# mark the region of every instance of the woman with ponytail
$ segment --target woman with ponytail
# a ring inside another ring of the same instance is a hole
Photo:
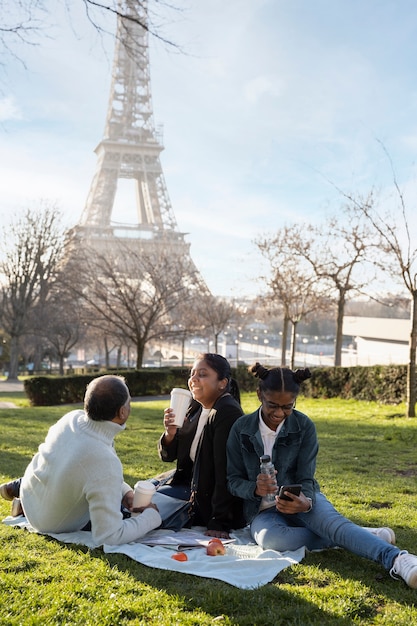
[[[206,353],[198,355],[189,374],[188,385],[192,395],[192,400],[183,426],[179,429],[175,424],[175,413],[171,407],[164,410],[164,424],[165,430],[159,441],[159,452],[161,460],[169,462],[177,461],[177,468],[169,483],[158,489],[160,493],[180,499],[189,500],[193,489],[193,500],[194,504],[192,524],[207,527],[206,534],[212,537],[229,538],[229,531],[243,526],[242,505],[241,500],[231,495],[227,488],[226,465],[226,444],[230,429],[234,423],[243,413],[240,403],[240,394],[237,382],[233,379],[229,362],[219,354]]]
[[[262,548],[280,551],[295,550],[303,546],[310,551],[336,547],[344,548],[358,555],[380,563],[388,570],[393,578],[403,578],[410,587],[417,588],[417,557],[395,546],[395,533],[389,528],[370,528],[360,527],[341,515],[321,492],[315,477],[318,444],[315,426],[310,418],[295,408],[296,401],[302,382],[312,375],[308,369],[293,370],[286,368],[275,367],[268,369],[257,363],[248,370],[259,379],[257,393],[261,406],[254,413],[241,417],[232,427],[227,446],[227,464],[228,485],[230,493],[243,499],[246,523],[250,524],[252,537]],[[275,468],[276,478],[260,472],[260,457],[264,455],[269,455]],[[301,487],[300,495],[295,495],[284,487],[298,483]],[[279,486],[283,486],[285,498],[276,496],[271,500],[267,494],[276,494]]]

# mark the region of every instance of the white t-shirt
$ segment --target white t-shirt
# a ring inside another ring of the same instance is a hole
[[[283,425],[285,420],[280,423],[275,431],[271,429],[266,425],[261,416],[261,409],[259,409],[259,429],[262,439],[264,447],[264,454],[268,455],[272,458],[272,450],[277,436],[281,429]],[[275,503],[262,498],[260,509],[261,510],[275,506]]]
[[[202,435],[203,430],[207,422],[210,413],[212,409],[208,408],[203,408],[199,418],[197,429],[190,449],[190,457],[194,463],[195,457],[200,439]]]

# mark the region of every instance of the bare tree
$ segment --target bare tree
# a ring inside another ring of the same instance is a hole
[[[97,334],[101,334],[104,347],[105,359],[105,365],[107,370],[110,366],[110,354],[116,350],[116,363],[117,367],[120,367],[121,361],[121,342],[119,341],[110,334],[105,333],[103,337],[103,332],[96,329]]]
[[[172,311],[171,318],[172,322],[170,331],[164,336],[168,339],[172,339],[180,344],[181,348],[181,365],[185,366],[185,346],[187,338],[201,331],[202,322],[200,314],[200,299],[205,297],[208,293],[204,286],[199,292],[193,294],[191,298],[180,304]]]
[[[192,301],[199,289],[198,277],[194,266],[189,258],[172,254],[168,242],[153,250],[137,241],[135,245],[123,242],[116,248],[92,255],[83,260],[83,281],[74,281],[71,265],[67,265],[67,280],[71,286],[75,295],[86,302],[91,312],[89,323],[114,337],[124,337],[129,344],[136,348],[136,367],[141,368],[146,345],[153,340],[172,336],[176,319],[174,313],[177,307],[183,306]]]
[[[234,303],[228,302],[224,299],[218,298],[210,294],[206,294],[199,300],[198,307],[200,320],[203,324],[206,330],[210,333],[214,340],[214,351],[218,353],[218,343],[219,335],[224,331],[228,324],[234,317],[236,314],[236,309]]]
[[[64,368],[65,360],[69,355],[71,350],[83,337],[84,328],[81,307],[77,306],[72,297],[72,293],[58,282],[53,287],[45,302],[40,303],[33,309],[33,321],[32,325],[34,333],[46,341],[46,346],[53,351],[59,363],[59,374],[64,375]]]
[[[62,253],[64,235],[60,223],[61,215],[54,205],[43,205],[37,210],[28,209],[24,215],[9,226],[3,228],[2,236],[3,242],[0,263],[0,293],[1,303],[0,320],[3,328],[10,337],[10,358],[9,379],[17,379],[20,341],[23,335],[29,331],[30,311],[36,306],[45,302],[53,281]]]
[[[417,331],[417,248],[410,229],[410,216],[407,209],[404,195],[398,183],[390,157],[383,146],[384,151],[391,164],[394,184],[398,200],[398,205],[394,213],[389,211],[381,212],[376,205],[374,194],[370,193],[366,199],[345,194],[360,215],[364,216],[378,237],[374,247],[374,262],[378,269],[387,274],[397,283],[402,283],[410,295],[411,301],[411,323],[409,345],[409,358],[407,372],[407,417],[415,417],[415,408],[417,401],[416,361]]]
[[[286,366],[286,352],[288,337],[288,325],[292,324],[290,353],[291,367],[295,365],[297,326],[301,320],[306,318],[312,313],[321,309],[324,301],[321,295],[321,281],[308,265],[301,255],[295,255],[289,242],[296,239],[300,234],[297,226],[284,228],[275,235],[258,238],[255,242],[262,254],[270,263],[270,277],[265,279],[270,291],[268,299],[273,306],[280,304],[283,312],[283,329],[281,355],[281,365]]]
[[[282,318],[282,325],[279,327],[283,329],[279,333],[281,337],[281,355],[280,362],[281,366],[286,366],[287,360],[288,339],[290,335],[290,312],[288,308],[288,303],[284,302],[284,298],[286,298],[286,293],[285,286],[282,291],[285,293],[281,293],[281,286],[284,286],[278,279],[275,283],[274,278],[269,279],[263,277],[270,289],[260,298],[260,301],[264,303],[264,314],[270,318],[274,319],[276,324],[278,324],[278,319]]]
[[[114,30],[109,28],[108,15],[120,18],[125,27],[122,31],[123,43],[127,49],[135,47],[135,41],[131,39],[130,23],[139,25],[153,36],[171,47],[179,47],[162,35],[163,23],[169,23],[168,13],[173,10],[178,12],[180,7],[175,7],[173,3],[165,0],[153,0],[156,10],[148,8],[148,0],[109,0],[105,2],[98,0],[57,0],[64,8],[74,32],[77,21],[74,6],[83,6],[86,21],[90,23],[94,31],[101,36],[107,35],[116,36]],[[25,66],[25,62],[15,50],[23,44],[31,47],[40,45],[42,38],[51,36],[51,26],[55,17],[53,12],[44,0],[0,0],[1,21],[0,28],[0,46],[1,56],[4,65],[4,57],[8,55],[17,59]]]
[[[371,281],[369,252],[371,244],[371,233],[367,224],[358,216],[354,206],[350,203],[342,207],[342,215],[329,218],[324,225],[316,226],[310,225],[296,226],[287,233],[287,245],[290,250],[308,263],[320,282],[330,296],[336,300],[336,334],[334,360],[335,366],[340,366],[342,361],[343,329],[343,322],[345,307],[348,298],[361,292]]]

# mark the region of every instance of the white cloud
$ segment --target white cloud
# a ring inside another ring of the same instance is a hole
[[[258,104],[260,99],[264,96],[271,96],[276,98],[284,93],[284,81],[278,78],[262,75],[261,75],[249,81],[248,81],[244,87],[244,95],[246,99],[251,105]]]
[[[0,100],[0,122],[2,122],[22,119],[22,115],[20,110],[12,96],[6,96]]]

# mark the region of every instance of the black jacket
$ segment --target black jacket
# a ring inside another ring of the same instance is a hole
[[[241,499],[231,495],[227,488],[226,469],[226,443],[231,428],[234,423],[243,413],[239,403],[229,394],[225,394],[218,399],[210,412],[207,423],[204,428],[198,451],[198,474],[196,497],[197,509],[193,523],[203,525],[212,530],[222,530],[227,532],[234,528],[239,528],[244,525]],[[171,481],[171,485],[182,485],[191,486],[194,464],[190,457],[190,449],[196,432],[198,421],[202,408],[200,404],[194,401],[191,405],[182,428],[178,429],[175,438],[168,446],[163,443],[164,435],[159,439],[158,449],[161,460],[169,462],[177,460],[177,469]]]

